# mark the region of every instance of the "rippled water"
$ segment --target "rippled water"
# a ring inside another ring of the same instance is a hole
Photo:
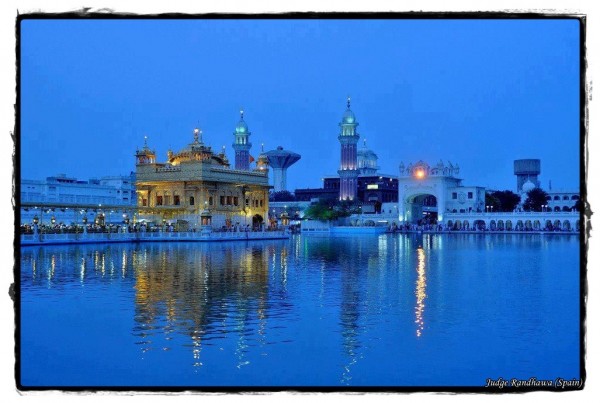
[[[290,240],[216,243],[160,243],[21,247],[21,382],[23,386],[379,386],[484,386],[486,378],[579,378],[579,237],[559,235],[397,235],[330,237],[296,236]]]

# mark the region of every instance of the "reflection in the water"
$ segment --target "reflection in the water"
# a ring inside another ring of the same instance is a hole
[[[537,313],[553,307],[557,272],[547,254],[560,248],[577,251],[578,237],[532,237],[501,234],[487,237],[466,234],[438,235],[383,235],[375,237],[323,237],[295,236],[289,241],[205,244],[163,243],[26,247],[21,249],[21,284],[31,301],[55,301],[71,297],[65,304],[82,301],[81,313],[97,303],[123,324],[122,336],[112,336],[133,358],[162,371],[157,365],[171,365],[169,372],[196,375],[198,382],[220,379],[237,383],[251,376],[267,384],[275,377],[296,371],[316,382],[325,378],[330,385],[358,385],[366,379],[377,383],[376,373],[391,380],[397,371],[404,371],[401,376],[408,377],[430,363],[420,363],[420,354],[447,354],[444,343],[460,343],[458,338],[448,338],[448,334],[472,334],[479,328],[485,336],[508,335],[513,343],[520,343],[523,334],[542,338],[549,335],[544,331],[548,318]],[[511,319],[494,328],[491,321],[480,322],[478,318],[495,311],[499,305],[511,310]],[[85,333],[85,340],[100,340],[103,331]],[[522,345],[519,356],[528,355],[530,343]],[[519,267],[506,267],[506,261],[520,261]],[[490,292],[502,281],[502,293]],[[403,362],[411,362],[411,368],[402,368]],[[79,313],[70,319],[84,316]]]
[[[416,333],[417,337],[421,337],[424,326],[423,314],[425,306],[424,301],[427,296],[426,291],[425,255],[423,248],[419,247],[417,250],[418,265],[417,266],[417,276],[415,293],[416,297],[416,303],[415,312],[417,328]]]

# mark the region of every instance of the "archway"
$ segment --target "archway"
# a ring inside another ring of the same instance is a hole
[[[555,220],[554,225],[553,223],[554,230],[561,230],[561,224],[560,220]]]
[[[252,217],[252,224],[253,228],[256,228],[260,226],[263,222],[264,221],[262,216],[258,214],[257,214]]]
[[[506,230],[508,231],[512,231],[513,227],[512,225],[512,221],[511,220],[507,220],[506,223]]]
[[[531,220],[526,220],[525,225],[525,230],[527,231],[531,231],[533,227],[532,224]]]
[[[562,225],[563,230],[568,231],[572,230],[571,229],[571,225],[569,221],[567,220],[565,220]]]
[[[495,220],[491,220],[490,225],[490,229],[491,231],[495,231],[497,228],[497,226]]]
[[[497,227],[497,228],[499,231],[503,231],[504,229],[504,224],[503,220],[498,220]]]
[[[463,229],[468,231],[470,228],[469,229],[469,224],[468,220],[464,220],[463,223]]]
[[[483,231],[487,228],[486,227],[485,221],[481,220],[476,220],[473,225],[475,229],[482,231]]]
[[[545,227],[545,229],[551,231],[553,230],[553,226],[551,220],[546,220]]]
[[[407,197],[405,204],[406,218],[409,222],[422,225],[433,224],[437,224],[438,220],[438,212],[437,199],[434,195],[423,193],[419,194],[414,194]]]
[[[576,223],[575,228],[576,226],[576,231],[580,231],[580,220],[577,220]]]
[[[523,224],[522,220],[518,220],[515,226],[515,230],[518,231],[523,231]]]
[[[541,224],[539,220],[535,220],[533,223],[533,229],[537,231],[539,231],[541,228]]]

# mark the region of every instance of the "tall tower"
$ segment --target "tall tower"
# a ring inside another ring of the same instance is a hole
[[[235,159],[234,168],[238,170],[249,170],[250,159],[250,155],[249,151],[252,145],[249,141],[250,131],[249,133],[248,127],[243,118],[244,111],[240,109],[240,120],[235,129],[233,147],[235,151]]]
[[[298,154],[284,149],[279,145],[276,150],[272,150],[263,154],[267,157],[269,164],[273,170],[273,184],[275,192],[283,191],[287,190],[287,169],[302,157]]]
[[[339,200],[355,200],[357,196],[358,175],[357,162],[357,143],[359,139],[359,135],[356,130],[358,124],[353,113],[350,109],[350,97],[347,98],[347,108],[339,125],[341,129],[338,139],[341,145],[341,163],[338,172],[340,179],[340,183]]]
[[[541,173],[541,161],[538,159],[522,159],[520,160],[514,160],[514,173],[517,177],[517,192],[521,193],[523,189],[523,185],[528,181],[532,182],[535,187],[540,187],[540,183],[537,176]]]

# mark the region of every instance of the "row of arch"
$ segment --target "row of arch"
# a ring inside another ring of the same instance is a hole
[[[512,220],[490,220],[489,225],[483,220],[477,220],[470,222],[467,220],[448,220],[447,225],[448,229],[453,230],[463,230],[467,231],[472,230],[509,231],[580,231],[580,219],[573,224],[568,220],[558,220],[547,220],[543,222],[539,220],[517,220],[514,224]]]
[[[579,198],[579,196],[577,195],[572,195],[570,198],[568,195],[564,195],[562,198],[562,200],[578,200]],[[557,195],[552,198],[554,200],[561,200],[561,197]]]

